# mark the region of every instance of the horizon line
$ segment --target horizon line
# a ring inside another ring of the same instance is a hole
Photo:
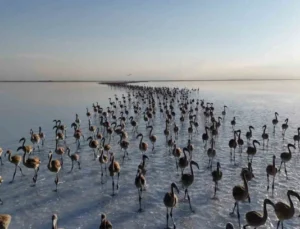
[[[300,80],[300,78],[291,78],[285,79],[281,78],[277,79],[267,79],[269,78],[255,79],[246,78],[244,79],[185,79],[179,80],[181,79],[167,80],[169,79],[163,80],[0,80],[0,83],[83,83],[85,82],[105,84],[108,83],[132,83],[161,82],[185,82],[183,81],[192,82],[201,81],[203,82],[208,81],[206,82],[212,81],[210,82],[227,81],[292,81],[292,80],[296,81]]]

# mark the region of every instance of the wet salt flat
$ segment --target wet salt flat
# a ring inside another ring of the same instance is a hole
[[[116,196],[112,197],[111,177],[105,177],[105,184],[101,184],[101,174],[99,161],[93,161],[93,154],[87,142],[82,143],[80,153],[82,169],[78,170],[76,166],[70,174],[71,162],[68,157],[64,155],[64,168],[60,174],[61,182],[58,193],[53,192],[55,175],[47,170],[48,152],[55,149],[53,119],[61,119],[64,124],[68,126],[66,143],[74,153],[76,149],[71,123],[75,120],[75,113],[79,114],[84,135],[88,136],[88,121],[85,108],[97,102],[104,108],[109,106],[108,98],[125,94],[126,90],[116,90],[107,86],[90,83],[83,84],[73,83],[64,83],[0,84],[0,109],[1,119],[0,146],[4,150],[11,149],[15,155],[20,137],[26,137],[28,145],[30,136],[29,131],[32,127],[36,132],[41,125],[46,136],[45,146],[33,154],[40,157],[41,163],[37,186],[31,187],[33,172],[21,165],[26,176],[22,177],[18,170],[14,183],[9,185],[15,167],[3,156],[4,165],[0,167],[0,174],[4,180],[0,190],[0,196],[4,203],[0,212],[12,215],[11,229],[30,228],[36,229],[51,228],[51,215],[56,212],[59,217],[59,227],[83,229],[98,228],[100,224],[100,214],[105,212],[115,228],[165,228],[165,220],[166,209],[163,203],[164,194],[170,190],[170,184],[175,181],[180,189],[179,202],[173,213],[177,228],[225,228],[226,222],[231,222],[238,228],[237,216],[229,216],[234,204],[232,193],[233,186],[244,183],[240,177],[241,168],[247,166],[246,143],[236,157],[236,166],[230,160],[230,150],[227,143],[234,136],[230,122],[236,116],[236,129],[240,129],[245,143],[246,139],[245,134],[251,124],[254,128],[253,137],[262,143],[262,126],[266,124],[270,140],[268,146],[259,146],[258,151],[253,160],[253,168],[255,177],[249,184],[251,203],[240,203],[241,223],[245,225],[244,214],[252,209],[262,211],[262,203],[266,197],[275,202],[281,201],[288,202],[286,193],[289,188],[300,193],[300,152],[298,147],[293,152],[292,159],[287,165],[289,180],[287,180],[283,171],[276,176],[274,195],[267,191],[266,166],[272,163],[272,156],[276,155],[276,167],[280,166],[280,154],[287,151],[287,143],[293,143],[293,137],[300,126],[299,81],[267,82],[193,82],[151,83],[147,85],[196,88],[200,88],[199,93],[193,91],[192,98],[213,102],[215,109],[215,117],[219,117],[225,104],[229,108],[219,130],[219,135],[216,140],[216,157],[213,163],[213,169],[216,169],[216,162],[220,161],[223,174],[217,194],[217,199],[212,199],[214,186],[211,175],[211,170],[207,169],[208,159],[201,136],[204,132],[205,120],[201,108],[197,116],[199,124],[198,133],[194,133],[192,140],[194,147],[193,158],[199,165],[200,169],[195,171],[195,179],[189,190],[195,213],[190,212],[189,205],[184,199],[184,192],[177,172],[173,155],[169,153],[163,132],[165,127],[164,120],[158,109],[155,117],[153,134],[158,138],[154,151],[149,150],[151,145],[142,114],[140,117],[138,131],[144,134],[144,140],[149,144],[146,179],[147,187],[143,197],[144,212],[138,213],[138,192],[134,184],[137,167],[141,160],[141,153],[138,148],[139,143],[130,125],[126,128],[130,145],[128,149],[130,159],[121,163],[123,154],[117,142],[120,138],[116,136],[111,140],[112,149],[121,165],[120,186]],[[176,145],[182,148],[187,146],[188,136],[187,129],[189,125],[187,120],[181,126],[178,106],[176,106],[176,122],[180,129]],[[259,228],[276,228],[277,219],[272,208],[268,206],[269,216],[266,225]],[[285,228],[300,228],[300,218],[296,217],[284,223]],[[286,118],[289,118],[289,126],[284,139],[281,133],[281,125]],[[279,114],[279,122],[274,135],[272,122],[276,110]],[[299,215],[300,202],[294,197],[296,211],[295,216]],[[99,125],[99,117],[92,115],[92,125]],[[134,109],[129,109],[131,116]]]

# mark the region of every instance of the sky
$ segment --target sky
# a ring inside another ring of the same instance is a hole
[[[135,80],[184,79],[223,79],[264,78],[300,78],[300,0],[294,0],[202,0],[85,0],[63,0],[59,1],[47,0],[0,0],[0,80]]]

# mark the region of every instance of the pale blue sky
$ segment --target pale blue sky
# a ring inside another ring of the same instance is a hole
[[[43,0],[0,0],[0,79],[120,79],[132,72],[131,79],[202,79],[215,78],[298,78],[300,74],[300,0],[253,0],[249,1],[209,0],[205,1],[197,0],[138,0],[134,1],[118,0],[97,1],[93,0],[67,0],[63,1]]]

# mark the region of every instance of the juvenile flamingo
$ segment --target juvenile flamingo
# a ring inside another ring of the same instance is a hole
[[[243,229],[245,229],[250,226],[257,228],[257,227],[262,226],[266,223],[268,216],[267,208],[267,204],[268,204],[274,207],[275,209],[275,207],[274,203],[270,200],[269,199],[265,199],[264,201],[263,208],[263,215],[260,213],[256,211],[250,211],[246,213],[245,217],[247,224],[243,226]]]
[[[115,186],[114,177],[116,173],[118,177],[117,180],[117,191],[119,188],[119,180],[120,172],[121,168],[119,162],[115,161],[114,155],[115,154],[111,153],[111,162],[108,169],[110,173],[110,175],[112,178],[112,187],[113,191],[112,196],[116,195],[115,194]]]
[[[152,135],[153,127],[154,126],[147,126],[147,128],[151,129],[149,134],[149,138],[151,142],[153,147],[152,148],[152,152],[154,150],[155,144],[155,143],[157,139],[156,135]]]
[[[14,180],[16,173],[17,168],[19,168],[20,171],[23,176],[24,176],[24,175],[20,166],[21,160],[22,162],[22,157],[18,155],[13,155],[15,156],[10,155],[13,153],[9,150],[7,150],[5,156],[8,154],[8,158],[9,162],[10,162],[15,165],[15,169],[13,177],[11,182],[10,182],[11,184]]]
[[[176,229],[176,226],[173,217],[173,208],[177,205],[178,201],[178,198],[174,192],[174,188],[179,194],[179,190],[176,184],[174,183],[172,183],[171,186],[171,192],[167,192],[165,195],[163,200],[164,204],[165,205],[167,210],[166,217],[167,228],[169,228],[169,215],[171,215],[170,216],[173,222],[173,229]],[[170,212],[170,214],[169,213],[169,208],[171,209]]]
[[[222,178],[222,171],[220,171],[220,167],[221,167],[219,162],[217,162],[217,169],[212,172],[213,182],[215,183],[214,192],[214,197],[216,196],[216,192],[218,187],[218,180],[219,182]]]
[[[81,169],[79,158],[80,160],[80,157],[78,153],[76,153],[70,154],[70,149],[68,146],[66,150],[68,155],[72,162],[72,165],[70,173],[71,172],[72,172],[74,164],[74,162],[77,162],[78,165],[78,169]]]
[[[135,179],[135,186],[137,187],[139,196],[139,210],[137,211],[142,212],[141,202],[142,200],[142,195],[144,188],[145,190],[146,183],[146,179],[142,173],[142,170],[139,169]]]
[[[185,188],[185,199],[187,195],[190,207],[190,209],[193,213],[194,212],[192,208],[192,207],[189,194],[188,191],[188,187],[193,184],[194,178],[194,176],[193,167],[191,166],[195,165],[199,170],[199,165],[194,161],[192,160],[190,163],[190,167],[191,173],[182,174],[181,179],[182,183]]]
[[[286,167],[286,162],[290,161],[292,157],[292,154],[290,149],[291,147],[295,149],[296,147],[292,144],[288,144],[287,149],[288,147],[288,152],[285,152],[281,153],[280,158],[281,156],[281,163],[279,168],[278,171],[279,173],[282,165],[283,163],[284,165],[284,167],[287,180],[288,178]]]
[[[282,124],[282,135],[285,136],[285,133],[288,128],[288,120],[289,122],[288,117],[286,120],[285,118],[285,122],[286,123]]]
[[[277,228],[278,229],[281,223],[283,229],[283,222],[290,219],[294,216],[295,212],[295,210],[294,205],[291,199],[291,196],[297,197],[300,202],[300,197],[298,193],[292,190],[288,190],[287,193],[290,205],[288,205],[282,202],[277,202],[275,205],[275,213],[278,219]]]
[[[59,178],[58,174],[61,169],[61,164],[59,160],[52,160],[52,156],[53,154],[51,150],[48,156],[49,159],[48,166],[47,166],[49,171],[55,173],[56,173],[55,183],[56,187],[57,188],[53,191],[57,192],[58,188],[57,190],[59,179]]]
[[[243,176],[244,186],[239,185],[234,187],[232,191],[232,194],[235,200],[235,204],[233,210],[230,214],[233,215],[235,211],[235,208],[237,208],[237,213],[239,224],[239,228],[240,226],[240,219],[239,206],[239,202],[245,201],[247,198],[250,204],[250,199],[248,187],[247,180],[244,174],[244,176]]]
[[[141,137],[139,145],[139,148],[142,153],[142,154],[146,152],[148,148],[148,144],[145,142],[143,142],[143,134],[141,133],[139,133],[136,138],[137,138]]]
[[[246,137],[248,141],[252,138],[252,128],[254,131],[254,127],[253,126],[249,126],[249,132],[246,132]]]
[[[299,148],[300,134],[300,126],[297,130],[297,135],[294,135],[293,139],[294,141],[294,146],[296,143],[297,140],[298,142],[298,148]]]
[[[277,169],[275,165],[275,161],[276,157],[277,156],[273,155],[273,161],[272,165],[268,165],[266,169],[267,175],[267,183],[268,181],[267,192],[269,189],[269,176],[273,176],[272,188],[272,192],[274,192],[274,187],[275,177],[277,173]]]
[[[262,133],[263,144],[263,146],[266,139],[267,141],[267,145],[269,141],[269,136],[266,132],[266,128],[267,128],[265,124],[262,128],[263,128],[263,135]]]
[[[251,157],[251,164],[253,159],[253,158],[257,151],[256,145],[255,144],[261,145],[260,144],[257,140],[253,140],[253,148],[252,146],[248,146],[246,153],[248,154],[248,162],[250,159],[250,155]]]
[[[277,123],[278,125],[278,117],[276,117],[280,115],[276,112],[275,113],[275,119],[272,120],[272,122],[274,129],[273,127],[273,131],[275,134],[275,130]]]

